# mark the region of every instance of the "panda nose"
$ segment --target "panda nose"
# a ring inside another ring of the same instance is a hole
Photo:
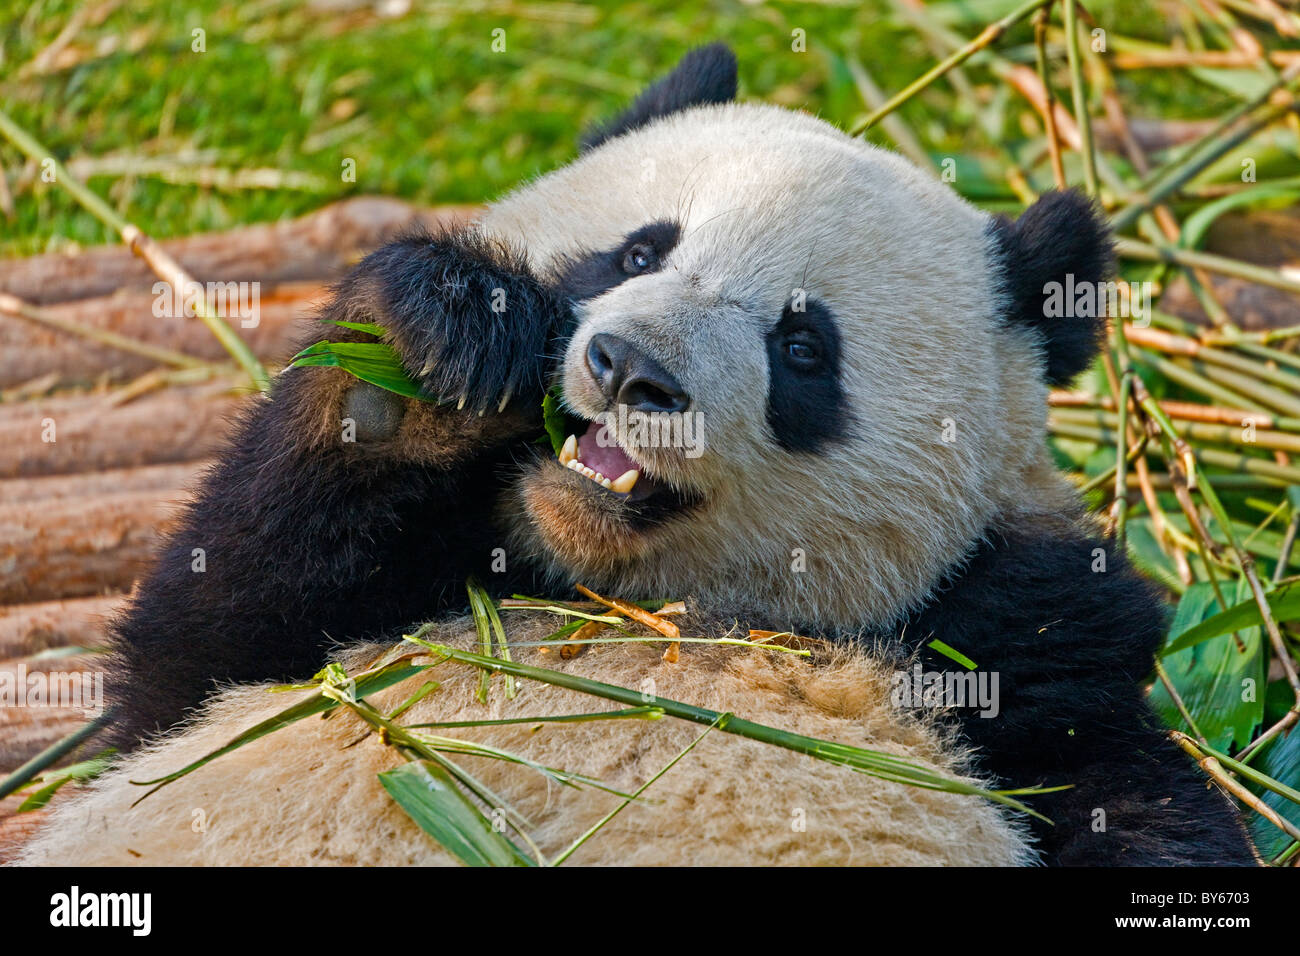
[[[611,402],[644,412],[682,412],[689,404],[689,397],[676,379],[659,364],[627,340],[615,335],[600,333],[590,339],[586,354],[586,362],[589,370],[605,397]]]

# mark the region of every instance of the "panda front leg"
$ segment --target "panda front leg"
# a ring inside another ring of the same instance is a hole
[[[928,668],[943,674],[953,661],[925,642],[934,634],[953,647],[972,650],[991,694],[986,706],[955,708],[965,740],[975,748],[980,767],[1006,786],[1066,787],[1027,799],[1031,806],[1052,821],[1028,820],[1044,863],[1051,865],[1251,865],[1255,858],[1233,805],[1166,736],[1142,691],[1165,631],[1165,617],[1154,591],[1109,543],[1084,531],[1044,534],[1028,530],[993,536],[942,594],[908,626]]]
[[[290,368],[247,410],[124,613],[114,622],[108,678],[115,719],[107,738],[121,750],[179,721],[220,682],[302,678],[315,673],[336,641],[378,638],[412,622],[463,606],[465,577],[476,573],[499,588],[528,586],[529,570],[505,554],[493,522],[498,496],[515,458],[541,431],[540,407],[548,360],[565,320],[562,305],[510,249],[468,233],[400,240],[372,254],[341,282],[323,318],[382,325],[407,369],[436,402],[405,399],[332,368]],[[325,324],[330,339],[359,340],[362,334]]]

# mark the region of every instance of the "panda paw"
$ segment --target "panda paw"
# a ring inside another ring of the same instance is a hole
[[[370,254],[341,284],[327,318],[382,325],[407,369],[429,397],[479,412],[501,408],[512,398],[540,402],[557,348],[554,340],[566,314],[559,296],[532,275],[522,254],[501,242],[467,231],[405,237]]]

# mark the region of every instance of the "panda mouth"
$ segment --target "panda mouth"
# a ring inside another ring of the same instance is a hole
[[[664,486],[645,473],[645,467],[635,461],[616,443],[601,439],[603,427],[598,421],[590,421],[580,435],[571,432],[558,455],[559,464],[585,478],[598,488],[611,495],[627,501],[643,501],[664,490]]]
[[[646,467],[615,442],[600,422],[565,416],[569,435],[558,456],[558,464],[576,476],[568,484],[608,519],[616,520],[627,530],[646,530],[689,512],[702,503],[703,497],[699,492],[680,488],[649,473]]]

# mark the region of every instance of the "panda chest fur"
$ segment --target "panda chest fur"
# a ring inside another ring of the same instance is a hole
[[[403,715],[403,725],[530,718],[520,724],[422,732],[495,747],[552,770],[549,774],[487,757],[458,755],[452,758],[501,800],[486,812],[527,820],[529,838],[544,857],[554,858],[701,737],[694,747],[574,854],[571,862],[591,864],[744,865],[779,864],[1012,865],[1033,859],[1023,829],[993,804],[968,796],[904,787],[794,752],[670,716],[547,723],[546,719],[614,707],[586,694],[524,680],[511,700],[501,677],[494,678],[487,707],[476,699],[477,675],[471,668],[445,664],[367,699],[382,712],[396,707],[432,676],[441,685]],[[135,754],[59,812],[81,821],[76,828],[52,828],[26,850],[25,863],[82,865],[445,864],[455,861],[392,802],[377,775],[403,763],[397,753],[360,720],[343,712],[299,722],[230,753],[144,799],[132,780],[152,781],[225,744],[233,725],[251,726],[294,703],[290,695],[269,692],[269,686],[246,686],[222,693],[184,735]],[[926,719],[906,716],[891,705],[891,672],[868,655],[823,647],[811,660],[770,649],[685,644],[675,664],[663,661],[663,644],[597,644],[571,659],[525,646],[554,631],[554,618],[524,613],[506,618],[517,660],[640,691],[647,708],[664,699],[724,713],[744,704],[744,717],[794,733],[875,749],[954,779],[973,783],[964,751]],[[425,637],[469,650],[477,646],[472,621],[449,622]],[[381,645],[359,645],[342,655],[350,669],[361,670],[388,651]],[[194,807],[204,808],[205,828],[189,827]]]

